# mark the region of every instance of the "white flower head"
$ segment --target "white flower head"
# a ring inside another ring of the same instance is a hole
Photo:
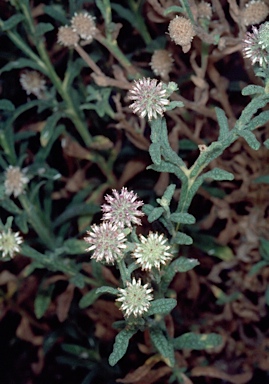
[[[127,227],[131,227],[132,223],[136,225],[141,225],[140,217],[144,216],[144,213],[138,209],[143,205],[143,201],[137,200],[138,196],[132,191],[128,191],[127,188],[123,187],[120,193],[114,189],[112,191],[113,196],[109,195],[105,195],[106,204],[102,204],[103,219],[111,223],[116,225],[121,228]]]
[[[167,244],[168,240],[164,236],[163,234],[159,235],[158,233],[152,233],[151,231],[147,237],[140,235],[140,243],[136,245],[136,247],[133,253],[133,257],[137,258],[136,259],[136,263],[140,265],[142,270],[150,271],[153,267],[160,270],[161,265],[165,264],[172,259],[173,255],[169,252],[171,248],[169,244]]]
[[[88,41],[92,41],[97,31],[97,29],[95,23],[95,18],[88,13],[86,12],[82,12],[78,13],[75,13],[72,19],[71,20],[71,26],[74,32],[75,32],[83,39]]]
[[[16,166],[9,166],[6,171],[5,174],[5,180],[4,184],[5,190],[5,194],[9,196],[14,195],[14,197],[18,197],[20,195],[24,192],[25,185],[29,182],[29,179],[25,174],[23,170]]]
[[[252,33],[250,32],[246,32],[245,37],[243,41],[243,56],[250,59],[253,66],[256,62],[262,67],[266,66],[268,63],[268,53],[265,48],[264,50],[262,39],[261,41],[260,36],[259,29],[253,26],[252,27]]]
[[[22,73],[21,73],[19,81],[23,89],[26,91],[27,95],[34,94],[38,99],[42,99],[47,88],[46,86],[46,82],[44,78],[39,72],[32,70],[27,70]]]
[[[20,252],[20,245],[23,241],[23,238],[21,237],[19,232],[13,233],[10,228],[6,231],[4,231],[0,232],[0,252],[2,252],[2,256],[4,259],[7,255],[11,258],[13,258],[15,253]]]
[[[148,115],[148,119],[157,118],[157,114],[158,115],[162,116],[166,109],[165,107],[170,103],[167,97],[167,91],[164,86],[162,82],[157,83],[157,79],[146,78],[142,78],[137,81],[135,80],[131,89],[128,98],[134,102],[130,106],[134,113],[136,113],[142,118]]]
[[[132,315],[136,317],[141,316],[148,311],[150,305],[150,301],[153,300],[153,295],[150,293],[154,290],[152,288],[148,288],[149,284],[141,285],[141,278],[137,282],[134,277],[131,283],[127,281],[127,287],[123,289],[118,287],[119,293],[119,297],[115,300],[121,302],[120,310],[123,311],[125,316],[128,317]]]
[[[104,222],[99,225],[93,224],[91,227],[91,231],[87,231],[87,236],[83,239],[91,245],[86,251],[94,251],[91,257],[97,261],[112,264],[121,259],[124,255],[124,251],[126,247],[125,240],[126,242],[126,237],[122,230],[115,225],[108,222]]]

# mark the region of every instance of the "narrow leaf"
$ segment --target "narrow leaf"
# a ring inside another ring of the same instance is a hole
[[[260,94],[264,94],[265,92],[265,91],[264,87],[256,85],[248,85],[243,89],[241,93],[245,96],[249,95]]]
[[[189,236],[181,232],[177,232],[176,236],[173,238],[171,242],[174,243],[182,245],[191,245],[193,242],[192,238]]]
[[[257,150],[259,149],[261,145],[259,141],[258,141],[256,137],[251,131],[243,130],[244,131],[240,131],[240,136],[241,136],[245,139],[248,144],[252,149]]]
[[[129,341],[131,338],[136,332],[137,331],[129,329],[125,329],[121,331],[120,331],[116,337],[115,342],[113,347],[113,351],[109,357],[109,363],[112,367],[113,366],[124,356],[126,352],[128,347]]]
[[[161,299],[157,299],[151,302],[151,304],[148,311],[147,311],[146,315],[149,316],[156,314],[168,314],[174,309],[177,304],[177,302],[175,299],[169,298],[163,298]]]
[[[19,23],[23,20],[24,20],[24,16],[21,14],[15,14],[12,16],[2,24],[2,31],[6,31],[13,28]]]
[[[218,334],[214,333],[206,334],[197,334],[190,332],[191,333],[186,333],[174,339],[174,347],[177,349],[183,349],[202,350],[210,348],[214,348],[220,345],[222,341],[222,337]]]
[[[96,292],[99,296],[99,294],[103,294],[108,293],[114,295],[118,295],[118,289],[108,286],[102,286],[104,287],[97,288]]]
[[[173,261],[169,267],[170,268],[174,270],[176,272],[186,272],[193,269],[195,267],[201,263],[196,259],[187,258],[182,256],[177,259]]]
[[[165,210],[161,207],[158,207],[154,208],[148,216],[148,221],[151,223],[156,220],[160,218],[164,211]]]
[[[172,215],[171,213],[170,219],[174,222],[182,224],[194,224],[196,220],[194,216],[190,214],[186,213],[173,213]]]
[[[217,107],[216,106],[215,110],[219,126],[220,129],[219,140],[226,139],[229,133],[229,129],[228,120],[223,110]]]
[[[12,102],[7,99],[4,99],[0,100],[0,110],[11,112],[15,110],[15,107]]]
[[[161,162],[161,151],[160,144],[158,143],[152,143],[149,148],[149,153],[151,157],[152,162],[155,164],[159,165]]]
[[[153,328],[155,329],[150,329],[150,337],[152,342],[154,346],[161,355],[167,360],[167,364],[171,367],[174,366],[175,361],[173,343],[163,334],[162,330],[158,328]]]

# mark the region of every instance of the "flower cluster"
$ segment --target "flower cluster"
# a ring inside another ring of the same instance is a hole
[[[258,63],[262,68],[268,64],[268,53],[267,49],[268,43],[267,44],[269,34],[268,33],[268,27],[269,23],[264,23],[258,28],[252,26],[252,32],[247,32],[243,41],[243,56],[250,59],[252,64]]]
[[[141,118],[148,116],[148,119],[157,118],[157,114],[158,115],[162,116],[166,109],[165,107],[170,103],[167,97],[167,91],[164,86],[162,82],[157,83],[157,79],[143,78],[135,81],[130,91],[129,99],[134,101],[130,106],[134,113],[138,113]]]
[[[172,254],[169,252],[171,247],[167,244],[168,240],[164,236],[163,234],[159,235],[158,233],[153,233],[151,231],[147,237],[140,235],[140,244],[137,244],[132,256],[136,258],[136,262],[140,265],[142,270],[146,270],[150,271],[154,267],[158,269],[172,259]]]
[[[123,229],[125,226],[130,227],[134,224],[137,225],[141,225],[141,219],[138,217],[142,217],[145,214],[138,209],[143,206],[143,202],[137,199],[138,196],[132,191],[128,192],[127,188],[123,187],[120,193],[114,189],[112,190],[113,196],[109,195],[105,195],[105,199],[107,203],[102,205],[103,217],[102,219],[114,224]]]
[[[44,92],[45,92],[47,88],[46,86],[46,82],[42,75],[38,72],[33,70],[32,71],[28,70],[29,71],[24,71],[20,76],[19,80],[22,87],[25,91],[26,91],[27,95],[33,94],[34,95],[39,99],[43,98],[44,96]]]
[[[170,37],[175,43],[176,44],[182,46],[182,49],[184,53],[188,52],[191,46],[191,43],[196,33],[192,24],[190,20],[184,17],[180,16],[176,16],[173,20],[170,21],[168,28],[168,32],[170,36]]]
[[[79,13],[75,13],[71,21],[71,26],[63,26],[59,28],[58,33],[57,39],[59,44],[69,47],[76,46],[80,39],[84,40],[88,43],[92,41],[97,31],[95,23],[95,18],[86,12],[81,12]]]
[[[25,186],[29,181],[28,177],[25,174],[19,167],[13,166],[9,166],[6,171],[5,174],[5,179],[4,184],[5,190],[5,194],[9,196],[14,195],[14,197],[17,197],[23,193],[24,191]]]
[[[150,305],[150,301],[153,300],[153,295],[150,293],[154,290],[152,288],[148,288],[149,284],[141,285],[141,278],[137,281],[133,278],[132,282],[127,282],[127,287],[123,289],[118,287],[119,297],[115,300],[122,303],[120,308],[124,313],[125,316],[128,317],[132,315],[136,317],[141,316],[148,311]]]
[[[15,232],[12,232],[10,228],[6,231],[0,232],[0,252],[2,252],[2,257],[4,258],[8,256],[13,259],[15,253],[20,252],[20,245],[23,241],[22,237],[20,236],[19,232],[13,233]]]

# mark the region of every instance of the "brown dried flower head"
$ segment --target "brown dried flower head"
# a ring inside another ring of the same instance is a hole
[[[190,45],[196,33],[192,24],[190,20],[184,17],[178,16],[177,16],[172,20],[170,22],[168,28],[168,30],[170,37],[177,45],[181,45],[183,49],[183,52],[187,52],[190,48]]]
[[[265,20],[269,13],[269,9],[266,3],[262,1],[258,0],[252,0],[246,4],[245,7],[242,12],[242,20],[244,25],[247,26],[255,24],[258,24]]]
[[[166,50],[156,50],[153,54],[151,60],[150,65],[155,75],[160,76],[163,78],[166,78],[171,70],[172,70],[173,65],[173,61],[174,61],[171,54]]]
[[[45,90],[46,92],[46,82],[42,75],[39,72],[35,71],[29,71],[25,70],[20,76],[19,80],[22,87],[26,92],[29,96],[29,94],[33,94],[39,99],[43,97],[44,93]]]
[[[201,1],[197,6],[197,8],[198,18],[202,18],[206,19],[211,20],[212,16],[212,7],[210,3],[203,1]]]
[[[78,34],[81,38],[88,41],[92,41],[94,36],[95,36],[97,29],[95,24],[94,17],[89,14],[90,13],[84,12],[80,12],[82,13],[75,13],[72,19],[71,20],[71,26],[74,32]]]
[[[71,27],[65,26],[63,26],[59,28],[57,38],[58,43],[62,45],[67,47],[71,47],[77,45],[79,40],[79,36]]]

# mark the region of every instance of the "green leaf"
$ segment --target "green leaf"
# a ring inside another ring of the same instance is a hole
[[[267,104],[269,100],[269,96],[267,94],[266,96],[262,95],[255,98],[247,105],[241,114],[241,115],[235,126],[238,130],[238,131],[243,130],[241,129],[245,127],[245,125],[249,123],[252,117],[258,110],[262,108]]]
[[[213,178],[211,179],[219,181],[228,180],[232,180],[234,179],[234,175],[231,173],[226,171],[219,168],[214,168],[214,169],[207,172],[200,176],[204,179],[209,178]]]
[[[54,285],[52,284],[45,289],[45,288],[41,286],[42,287],[38,290],[37,295],[34,302],[34,311],[37,318],[37,319],[41,319],[47,310],[51,302]]]
[[[104,287],[97,288],[96,293],[99,295],[109,293],[107,294],[118,295],[119,292],[118,289],[108,286],[102,286]]]
[[[263,143],[266,148],[269,149],[269,139],[268,139],[263,142]]]
[[[172,341],[168,340],[168,339],[163,333],[161,329],[157,328],[152,328],[154,329],[150,329],[150,338],[154,346],[157,350],[166,360],[167,365],[171,367],[174,366],[175,363],[174,350]]]
[[[159,165],[161,162],[161,150],[160,143],[156,142],[158,143],[152,143],[149,148],[149,153],[151,157],[152,162],[155,164]]]
[[[63,245],[64,249],[67,254],[77,255],[85,253],[85,251],[87,247],[87,243],[83,240],[79,240],[74,238],[70,238],[65,241]]]
[[[0,102],[0,110],[11,112],[15,110],[15,107],[13,103],[7,99],[1,99]]]
[[[77,287],[81,289],[82,289],[86,286],[85,285],[84,275],[83,275],[80,273],[76,273],[75,275],[71,277],[69,281]]]
[[[177,302],[175,299],[169,298],[163,298],[161,299],[157,299],[151,302],[150,306],[146,314],[148,316],[154,315],[157,314],[168,314],[174,309],[177,304]]]
[[[235,256],[234,256],[233,252],[230,247],[217,244],[214,237],[206,234],[192,234],[192,235],[194,239],[194,245],[199,249],[207,253],[208,255],[213,256],[225,261],[229,261],[233,260]]]
[[[205,334],[197,334],[190,332],[182,335],[174,339],[174,345],[175,349],[184,349],[201,350],[218,347],[222,342],[222,337],[219,335],[215,333]]]
[[[196,259],[187,258],[182,256],[172,262],[168,268],[174,270],[175,273],[180,272],[186,272],[193,269],[194,268],[201,263]]]
[[[192,238],[189,236],[181,232],[177,232],[175,237],[172,239],[171,243],[174,244],[187,245],[191,245],[193,242]]]
[[[18,227],[22,233],[28,233],[28,225],[27,221],[28,221],[27,217],[27,213],[24,211],[20,214],[15,216],[15,222]]]
[[[164,211],[164,208],[160,207],[155,207],[157,208],[154,208],[148,216],[148,221],[151,223],[156,220],[160,218]]]
[[[269,262],[269,240],[268,240],[264,238],[260,238],[260,244],[259,251],[261,255],[261,257],[265,260]]]
[[[229,129],[228,120],[223,110],[217,107],[216,106],[215,110],[219,126],[220,130],[219,139],[217,140],[221,140],[226,139],[229,134]]]
[[[15,69],[27,68],[26,67],[34,69],[44,73],[44,71],[42,67],[34,61],[29,59],[23,58],[18,59],[18,60],[10,62],[2,67],[0,70],[0,74]]]
[[[90,215],[92,215],[100,211],[100,207],[99,206],[94,204],[95,203],[86,203],[88,204],[82,203],[78,203],[80,204],[72,204],[66,208],[66,210],[60,215],[57,218],[52,224],[54,228],[55,228],[61,225],[65,222],[75,217],[79,217],[85,215],[85,216]]]
[[[98,288],[93,288],[95,289],[92,289],[84,295],[83,296],[80,300],[79,303],[79,307],[82,309],[86,308],[90,306],[96,301],[98,297],[102,295],[102,293],[98,294],[96,293],[97,289]]]
[[[171,6],[165,9],[163,13],[165,17],[167,14],[168,16],[168,14],[173,12],[174,13],[184,13],[184,9],[182,7],[178,6],[174,5],[176,6]]]
[[[22,212],[21,210],[13,201],[6,197],[7,198],[3,198],[5,199],[0,200],[0,206],[6,210],[7,211],[13,214],[18,215],[16,214],[21,214]]]
[[[241,91],[242,95],[247,96],[247,95],[262,94],[262,96],[265,92],[265,91],[264,87],[256,85],[252,85],[252,84],[247,86]]]
[[[174,110],[173,109],[182,107],[184,106],[183,102],[179,101],[172,101],[165,107],[166,111]]]
[[[66,12],[61,5],[56,5],[56,4],[54,5],[47,5],[43,7],[44,12],[48,15],[52,17],[54,19],[61,22],[64,25],[68,24],[69,21],[66,16]]]
[[[240,131],[240,136],[241,136],[245,139],[248,144],[252,149],[257,150],[259,149],[261,145],[259,141],[256,138],[256,137],[251,131],[243,130],[244,131]]]
[[[55,127],[57,123],[62,116],[62,113],[58,112],[54,113],[50,116],[48,118],[45,125],[42,130],[40,136],[40,142],[42,146],[42,147],[46,147],[54,135],[55,129]]]
[[[24,20],[24,16],[23,15],[18,13],[19,14],[15,14],[12,16],[7,20],[3,22],[2,27],[2,31],[6,31],[13,28],[19,23]]]
[[[171,213],[170,219],[174,222],[181,224],[194,224],[196,220],[194,216],[190,214],[186,213],[173,213],[172,215]]]
[[[269,184],[269,175],[262,175],[264,176],[260,176],[252,181],[255,183],[262,183]]]
[[[253,130],[264,125],[265,124],[269,121],[269,110],[261,112],[258,116],[253,117],[253,118],[246,127],[246,130],[252,131]]]
[[[50,31],[54,30],[54,27],[51,23],[47,23],[41,22],[37,24],[35,36],[37,37],[41,37],[42,36],[46,33]]]
[[[169,207],[175,191],[176,187],[176,185],[174,184],[170,184],[166,189],[161,199],[157,199],[157,202],[163,207]]]
[[[124,356],[126,352],[128,347],[129,341],[131,338],[136,332],[137,331],[129,329],[125,329],[121,331],[120,331],[116,337],[115,342],[113,348],[113,352],[110,354],[109,359],[109,363],[112,367],[113,366]]]

